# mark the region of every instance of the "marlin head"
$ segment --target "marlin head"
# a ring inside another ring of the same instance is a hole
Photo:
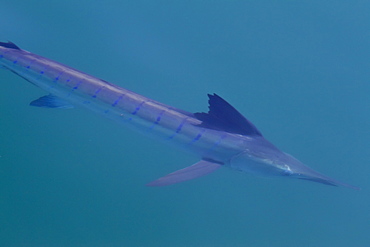
[[[260,137],[252,138],[248,142],[246,150],[230,159],[230,164],[231,168],[259,175],[268,176],[277,176],[290,178],[294,178],[311,181],[333,186],[342,186],[358,190],[359,188],[333,179],[313,170],[292,156],[281,151],[261,136]]]
[[[310,181],[317,182],[323,184],[334,186],[342,186],[358,190],[361,188],[349,184],[338,181],[322,174],[303,164],[299,161],[290,155],[289,154],[285,154],[289,161],[289,165],[287,165],[288,169],[285,173],[285,176],[292,178],[295,178]]]

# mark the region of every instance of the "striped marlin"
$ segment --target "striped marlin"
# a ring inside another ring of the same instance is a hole
[[[0,66],[9,70],[49,93],[31,102],[31,106],[54,108],[69,108],[75,106],[81,106],[87,108],[138,130],[149,136],[153,136],[172,145],[176,145],[198,156],[201,160],[189,167],[173,172],[146,185],[151,186],[164,186],[190,180],[210,173],[222,167],[227,167],[236,170],[254,174],[302,179],[334,186],[342,186],[357,189],[357,187],[343,183],[323,175],[306,166],[292,156],[281,151],[266,139],[256,127],[225,100],[216,94],[209,95],[209,111],[205,113],[191,113],[166,105],[59,63],[21,49],[12,42],[0,42]]]

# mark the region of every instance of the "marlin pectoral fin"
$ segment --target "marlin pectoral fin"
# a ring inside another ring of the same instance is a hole
[[[31,106],[41,107],[48,108],[61,108],[65,109],[69,108],[73,108],[73,106],[67,102],[62,99],[61,99],[54,95],[50,94],[39,98],[35,100],[30,103]]]
[[[169,174],[154,181],[147,184],[147,186],[165,186],[177,183],[183,182],[189,180],[206,175],[216,170],[222,166],[222,164],[216,162],[204,160],[201,160],[193,165]]]

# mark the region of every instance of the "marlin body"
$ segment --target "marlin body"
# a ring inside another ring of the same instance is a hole
[[[5,43],[0,42],[0,66],[9,70],[49,93],[49,94],[31,102],[30,105],[34,106],[52,108],[69,108],[73,106],[83,106],[126,125],[131,126],[147,135],[160,139],[172,145],[176,145],[191,152],[199,157],[200,161],[193,165],[169,174],[148,184],[148,186],[164,186],[196,178],[212,172],[224,166],[240,171],[267,176],[278,176],[308,180],[334,186],[344,186],[356,189],[356,187],[334,180],[319,173],[304,165],[293,157],[281,151],[263,137],[259,130],[233,107],[218,95],[209,95],[209,113],[190,113],[158,102],[112,84],[56,62],[21,49],[12,42]]]

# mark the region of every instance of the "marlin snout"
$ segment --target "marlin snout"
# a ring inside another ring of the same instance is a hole
[[[294,178],[311,181],[323,184],[334,186],[342,186],[357,190],[360,190],[360,188],[349,184],[345,183],[339,181],[326,176],[306,166],[303,165],[296,170],[298,171],[294,171],[286,175],[291,177]]]

